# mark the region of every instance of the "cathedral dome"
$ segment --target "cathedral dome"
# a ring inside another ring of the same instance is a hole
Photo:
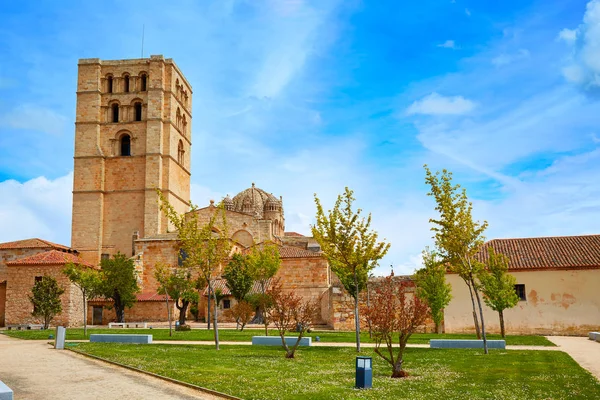
[[[232,198],[234,212],[235,211],[250,214],[258,218],[263,218],[264,212],[266,210],[265,206],[269,205],[269,207],[274,204],[278,204],[279,210],[281,207],[281,203],[274,195],[270,194],[259,188],[255,187],[254,182],[251,187],[242,191]]]
[[[235,209],[234,204],[231,198],[230,198],[228,194],[223,200],[223,203],[226,210],[230,211],[234,211]]]

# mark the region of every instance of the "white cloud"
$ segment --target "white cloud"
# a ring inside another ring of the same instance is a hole
[[[420,100],[413,102],[406,111],[407,115],[419,114],[432,115],[459,115],[466,114],[472,111],[477,106],[474,102],[461,96],[453,96],[449,97],[443,96],[435,92],[433,92]]]
[[[509,54],[503,53],[498,56],[493,58],[491,62],[496,66],[501,66],[513,63],[514,62],[529,57],[530,55],[529,51],[525,49],[519,49],[519,51],[513,54]]]
[[[72,195],[73,173],[67,175],[53,180],[43,177],[39,177],[22,183],[12,180],[0,182],[0,242],[18,240],[33,237],[37,237],[70,246],[70,236],[72,204]]]
[[[577,38],[577,30],[574,30],[565,28],[559,32],[559,36],[558,37],[559,39],[571,44],[575,42]]]
[[[445,42],[437,45],[437,47],[447,48],[454,49],[458,49],[458,47],[456,45],[454,40],[446,40]]]
[[[467,8],[465,8],[465,13],[467,16],[471,16],[471,11]]]
[[[559,37],[576,44],[568,64],[563,70],[563,74],[567,80],[580,86],[587,90],[600,90],[600,0],[591,0],[587,5],[582,24],[575,31],[564,29],[559,33]]]
[[[32,104],[24,104],[16,108],[5,114],[0,116],[0,124],[10,128],[32,130],[55,135],[59,135],[64,134],[68,119],[52,110]]]

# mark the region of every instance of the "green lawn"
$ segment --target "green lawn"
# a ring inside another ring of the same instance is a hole
[[[152,334],[154,340],[187,340],[191,341],[204,340],[214,340],[214,332],[201,329],[196,329],[186,332],[174,332],[170,338],[168,329],[89,329],[87,333],[121,333]],[[319,335],[321,342],[355,342],[355,332],[325,331],[317,331],[307,335],[314,338]],[[253,335],[264,335],[264,331],[255,329],[240,332],[232,329],[219,329],[219,336],[222,341],[250,341]],[[507,336],[506,341],[507,345],[524,345],[555,346],[543,336],[515,336]],[[474,339],[476,335],[462,334],[414,334],[408,343],[423,344],[428,344],[430,339],[452,338],[457,339]],[[24,339],[48,339],[49,334],[54,334],[52,330],[46,331],[4,331],[3,333],[9,336]],[[86,339],[83,334],[83,329],[68,328],[66,340],[75,340]],[[372,342],[367,334],[361,334],[361,340],[366,343]],[[488,339],[500,339],[500,335],[488,335]],[[269,330],[269,335],[277,335],[276,330]]]
[[[412,375],[405,379],[390,379],[390,368],[368,348],[361,355],[374,355],[373,390],[354,390],[354,361],[356,354],[352,348],[318,347],[302,348],[293,360],[285,359],[281,348],[258,346],[223,346],[218,352],[211,347],[187,345],[137,345],[80,343],[70,346],[80,351],[246,399],[456,399],[463,400],[478,399],[527,400],[542,399],[600,399],[600,383],[565,353],[556,351],[492,351],[487,356],[476,350],[451,350],[408,348],[405,355],[405,369]]]

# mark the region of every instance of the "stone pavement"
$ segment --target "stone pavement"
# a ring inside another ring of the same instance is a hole
[[[82,356],[67,350],[54,350],[45,342],[14,339],[0,334],[0,379],[14,391],[14,398],[19,400],[88,399],[157,399],[174,400],[219,399],[221,398],[150,376]]]
[[[590,340],[586,337],[547,336],[548,339],[558,346],[558,349],[567,353],[578,363],[600,380],[600,343]]]

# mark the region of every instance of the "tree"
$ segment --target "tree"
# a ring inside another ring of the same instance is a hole
[[[226,281],[226,285],[229,289],[232,295],[239,305],[244,300],[252,288],[254,283],[254,278],[248,261],[248,257],[241,254],[234,254],[226,267],[222,276]],[[239,312],[235,312],[236,326],[236,330],[238,327],[240,322],[239,318],[244,314]]]
[[[243,300],[233,305],[231,309],[227,311],[228,315],[236,320],[236,330],[239,325],[242,332],[247,323],[251,321],[253,314],[254,316],[255,309],[249,302]]]
[[[247,258],[252,277],[257,282],[260,292],[253,296],[258,310],[254,321],[257,323],[263,323],[265,328],[265,335],[268,335],[268,317],[265,312],[267,307],[271,304],[272,299],[267,292],[269,284],[281,266],[281,261],[278,246],[270,242],[265,242],[261,244],[253,246]]]
[[[44,322],[44,329],[48,329],[50,323],[54,317],[62,312],[62,305],[60,297],[65,291],[62,287],[59,286],[57,280],[49,276],[44,275],[41,280],[36,281],[32,289],[32,294],[29,298],[34,307],[32,315],[36,317],[42,317]]]
[[[281,338],[283,348],[286,352],[285,358],[294,358],[296,349],[297,349],[305,333],[309,330],[316,318],[318,306],[315,302],[305,300],[291,292],[284,293],[279,284],[271,286],[269,290],[269,296],[272,300],[272,305],[268,310],[269,320],[273,322]],[[290,347],[285,340],[285,334],[289,331],[294,331],[298,332],[298,336],[294,345]]]
[[[460,185],[452,185],[452,174],[445,170],[432,174],[425,164],[426,176],[426,183],[432,188],[428,195],[434,197],[436,204],[435,208],[439,215],[439,219],[429,219],[433,226],[431,230],[435,233],[434,238],[443,263],[449,265],[452,271],[458,274],[468,286],[472,302],[474,322],[478,338],[483,338],[484,354],[488,353],[482,304],[477,278],[484,265],[475,258],[484,241],[483,233],[487,226],[487,222],[480,223],[472,219],[472,204],[468,200],[465,189],[461,189]],[[481,326],[481,334],[479,330],[475,301],[478,307]]]
[[[218,277],[221,267],[229,257],[231,249],[231,244],[227,234],[227,228],[225,210],[222,204],[217,207],[211,205],[211,213],[206,224],[201,224],[196,213],[197,207],[191,204],[191,212],[180,215],[159,190],[158,192],[161,209],[176,229],[180,246],[187,256],[182,262],[184,267],[192,269],[198,273],[199,277],[207,282],[209,295],[212,294],[215,304],[217,304],[217,294],[214,288],[215,281]],[[219,351],[218,318],[218,308],[215,307],[214,318],[215,347]]]
[[[352,211],[352,204],[355,199],[352,191],[346,187],[344,194],[338,196],[333,209],[325,214],[319,199],[315,193],[315,201],[317,209],[316,224],[311,227],[312,233],[319,244],[332,269],[346,290],[354,298],[354,305],[356,340],[356,350],[360,353],[360,326],[358,301],[360,292],[365,289],[370,271],[376,267],[379,260],[385,256],[390,246],[385,240],[379,242],[377,232],[370,230],[371,217],[370,213],[366,219],[361,217],[362,210]]]
[[[82,294],[83,300],[83,314],[84,334],[87,338],[87,302],[92,299],[98,296],[101,282],[100,275],[98,270],[80,265],[76,265],[70,262],[64,267],[63,272],[73,284],[79,288]]]
[[[445,266],[438,258],[436,253],[427,249],[422,254],[424,267],[416,271],[414,278],[417,296],[427,304],[431,311],[432,318],[436,327],[436,333],[442,333],[442,328],[441,323],[444,317],[443,310],[449,303],[452,297],[451,292],[451,285],[447,283],[445,278],[446,270]]]
[[[112,299],[116,314],[117,322],[125,322],[125,308],[131,308],[136,302],[136,295],[140,290],[138,283],[133,260],[119,252],[111,258],[101,260],[101,280],[98,293],[108,299]]]
[[[481,290],[484,296],[484,301],[493,311],[498,311],[502,337],[505,338],[505,328],[503,310],[515,307],[519,303],[519,298],[515,290],[516,281],[515,277],[507,273],[509,260],[507,256],[500,253],[496,254],[494,248],[489,247],[488,252],[487,269],[481,271],[479,277],[481,284]]]
[[[394,278],[393,274],[387,277],[374,289],[370,306],[364,310],[365,319],[371,323],[375,345],[375,352],[392,366],[392,378],[404,377],[408,375],[403,369],[403,355],[408,341],[413,332],[424,323],[429,313],[429,308],[420,298],[410,293],[411,286],[410,281]],[[398,345],[396,352],[394,345],[395,341]]]

